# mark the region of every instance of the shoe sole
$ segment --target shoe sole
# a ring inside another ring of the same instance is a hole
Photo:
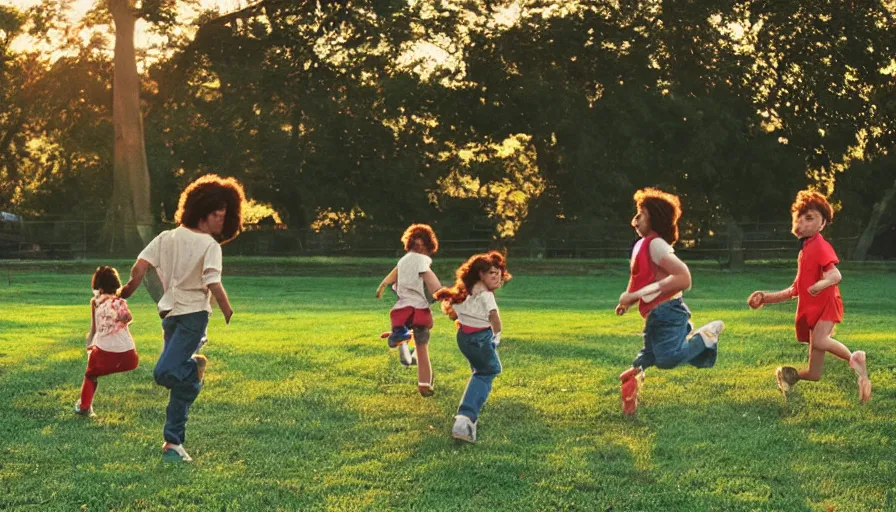
[[[456,441],[465,443],[470,444],[476,444],[476,440],[470,436],[466,436],[461,434],[457,434],[452,431],[452,439]]]

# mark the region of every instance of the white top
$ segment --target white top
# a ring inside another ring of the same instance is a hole
[[[135,349],[135,344],[127,326],[133,319],[125,300],[113,295],[101,294],[94,299],[94,316],[95,332],[90,344],[104,351],[120,353]]]
[[[155,268],[165,292],[158,303],[158,310],[174,316],[202,311],[211,312],[209,285],[221,282],[222,264],[222,253],[220,245],[211,235],[192,231],[185,227],[181,226],[171,230],[162,232],[147,245],[138,257],[148,262]]]
[[[397,291],[398,299],[392,309],[401,309],[409,306],[418,309],[429,309],[430,307],[423,279],[421,274],[429,271],[432,261],[430,257],[410,250],[397,262]]]
[[[675,253],[673,247],[664,239],[660,236],[653,238],[649,246],[650,252],[650,258],[653,263],[658,266],[660,262],[666,255]],[[631,262],[633,264],[643,245],[644,238],[641,238],[636,244],[632,252],[632,257]],[[644,296],[642,300],[648,303],[660,296],[660,291],[652,294]],[[677,298],[682,296],[681,291],[671,298]],[[658,282],[660,279],[656,279]]]
[[[499,309],[493,292],[488,290],[486,286],[480,281],[475,284],[470,294],[462,303],[451,304],[459,320],[462,325],[473,328],[487,328],[492,326],[489,320],[489,315],[491,311]]]

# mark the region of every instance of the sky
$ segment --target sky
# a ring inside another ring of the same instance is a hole
[[[216,8],[223,13],[233,11],[255,2],[251,0],[200,0],[201,8]],[[71,7],[71,16],[72,22],[77,22],[83,15],[87,11],[96,3],[96,0],[67,0]],[[42,3],[44,0],[0,0],[8,5],[21,9],[28,8]],[[138,22],[135,38],[135,43],[138,48],[147,46],[149,43],[149,39],[145,32],[144,27]],[[21,36],[15,40],[12,46],[12,50],[21,50],[30,46],[31,42],[26,36]],[[184,13],[185,20],[190,18],[190,13]]]

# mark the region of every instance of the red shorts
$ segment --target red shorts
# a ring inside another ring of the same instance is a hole
[[[133,370],[138,366],[138,356],[136,350],[133,349],[125,352],[107,352],[95,346],[91,350],[88,361],[88,365],[85,374],[86,377],[93,378]]]
[[[419,309],[409,306],[398,309],[393,309],[390,313],[391,323],[392,327],[399,327],[404,326],[410,328],[420,328],[431,329],[433,326],[433,319],[431,309]]]
[[[820,307],[805,311],[801,311],[798,307],[795,323],[796,336],[798,341],[804,343],[809,343],[811,332],[819,321],[830,321],[836,323],[842,323],[844,310],[841,296],[837,295],[832,297]]]

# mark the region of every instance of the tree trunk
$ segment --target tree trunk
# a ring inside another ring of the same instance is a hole
[[[857,243],[853,255],[854,261],[864,261],[868,250],[872,244],[877,230],[880,219],[896,193],[896,180],[892,185],[884,194],[883,198],[874,205],[870,220]]]
[[[115,251],[132,253],[139,250],[151,239],[153,232],[153,222],[150,205],[150,182],[144,140],[143,126],[139,95],[139,79],[136,63],[136,54],[134,42],[135,26],[137,19],[132,0],[108,0],[108,5],[114,21],[115,33],[113,96],[114,153],[113,160],[113,196],[106,220],[104,245]]]

